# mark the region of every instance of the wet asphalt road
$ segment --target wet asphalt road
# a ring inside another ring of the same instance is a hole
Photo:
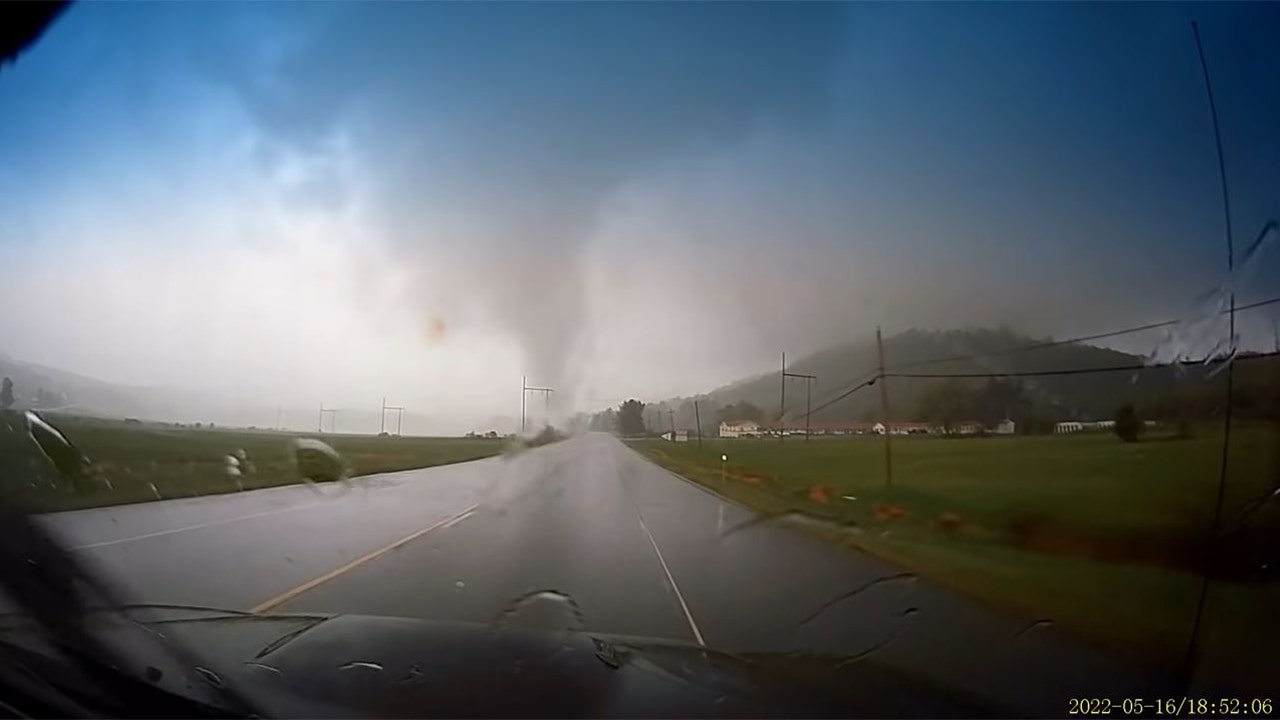
[[[783,524],[767,523],[725,535],[724,530],[749,521],[753,515],[653,465],[609,435],[592,434],[514,456],[357,479],[347,489],[296,487],[55,514],[44,517],[65,541],[119,583],[127,599],[138,602],[186,604],[265,612],[316,611],[571,627],[600,632],[678,639],[728,651],[816,652],[865,657],[1012,705],[1021,713],[1065,715],[1068,697],[1124,697],[1166,691],[1165,682],[1059,636],[1051,627],[1003,617],[871,557],[823,543]],[[567,602],[520,604],[520,598],[546,589],[572,598],[579,618]]]

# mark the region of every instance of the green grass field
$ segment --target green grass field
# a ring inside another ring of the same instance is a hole
[[[1033,437],[943,438],[893,438],[893,487],[886,487],[883,439],[876,437],[845,438],[704,440],[704,446],[640,440],[634,447],[661,464],[717,492],[765,513],[802,513],[832,522],[805,526],[831,540],[870,552],[993,606],[1034,620],[1051,618],[1056,626],[1143,661],[1175,668],[1185,652],[1204,568],[1221,459],[1222,435],[1213,428],[1202,428],[1195,438],[1124,443],[1106,434]],[[1280,677],[1280,660],[1263,636],[1280,637],[1280,623],[1268,609],[1280,603],[1280,587],[1273,568],[1280,531],[1280,502],[1273,497],[1240,519],[1252,500],[1269,496],[1280,480],[1280,428],[1266,425],[1237,425],[1233,431],[1216,578],[1211,588],[1203,651],[1204,673],[1260,688]]]
[[[0,480],[33,512],[45,512],[233,492],[301,482],[294,466],[292,442],[295,437],[318,437],[333,447],[343,458],[353,476],[426,467],[482,458],[500,453],[504,447],[504,440],[476,438],[380,437],[363,435],[301,434],[267,431],[183,428],[50,414],[45,417],[91,459],[93,479],[82,484],[79,491],[58,476],[24,435],[7,434],[3,453],[5,472]],[[225,457],[243,451],[247,459],[240,477],[227,474]]]

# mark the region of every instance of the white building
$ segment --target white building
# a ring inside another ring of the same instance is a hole
[[[761,430],[759,424],[753,421],[745,420],[747,421],[726,422],[722,422],[719,427],[719,437],[724,438],[757,437],[761,436]]]
[[[1068,421],[1066,422],[1058,422],[1055,426],[1054,432],[1060,434],[1078,432],[1084,429],[1085,424],[1081,422]]]
[[[995,434],[1006,435],[1014,434],[1016,429],[1015,424],[1011,419],[1006,418],[1000,421],[996,426],[995,431],[994,429]]]

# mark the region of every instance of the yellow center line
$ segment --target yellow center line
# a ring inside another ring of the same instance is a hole
[[[375,551],[369,553],[325,574],[263,602],[249,610],[254,614],[261,614],[273,609],[320,585],[333,579],[406,544],[434,530],[449,527],[465,519],[478,509],[479,504],[475,504],[461,512],[430,525]]]

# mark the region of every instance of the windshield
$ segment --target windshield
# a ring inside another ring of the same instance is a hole
[[[343,614],[657,639],[773,660],[788,673],[880,668],[1026,714],[1270,714],[1280,687],[1280,580],[1280,46],[1280,6],[1266,4],[414,3],[90,3],[69,7],[0,70],[0,470],[6,506],[29,514],[124,603],[220,609],[251,618]],[[414,674],[364,655],[333,663],[345,673]],[[9,577],[7,611],[30,612],[13,583]]]

